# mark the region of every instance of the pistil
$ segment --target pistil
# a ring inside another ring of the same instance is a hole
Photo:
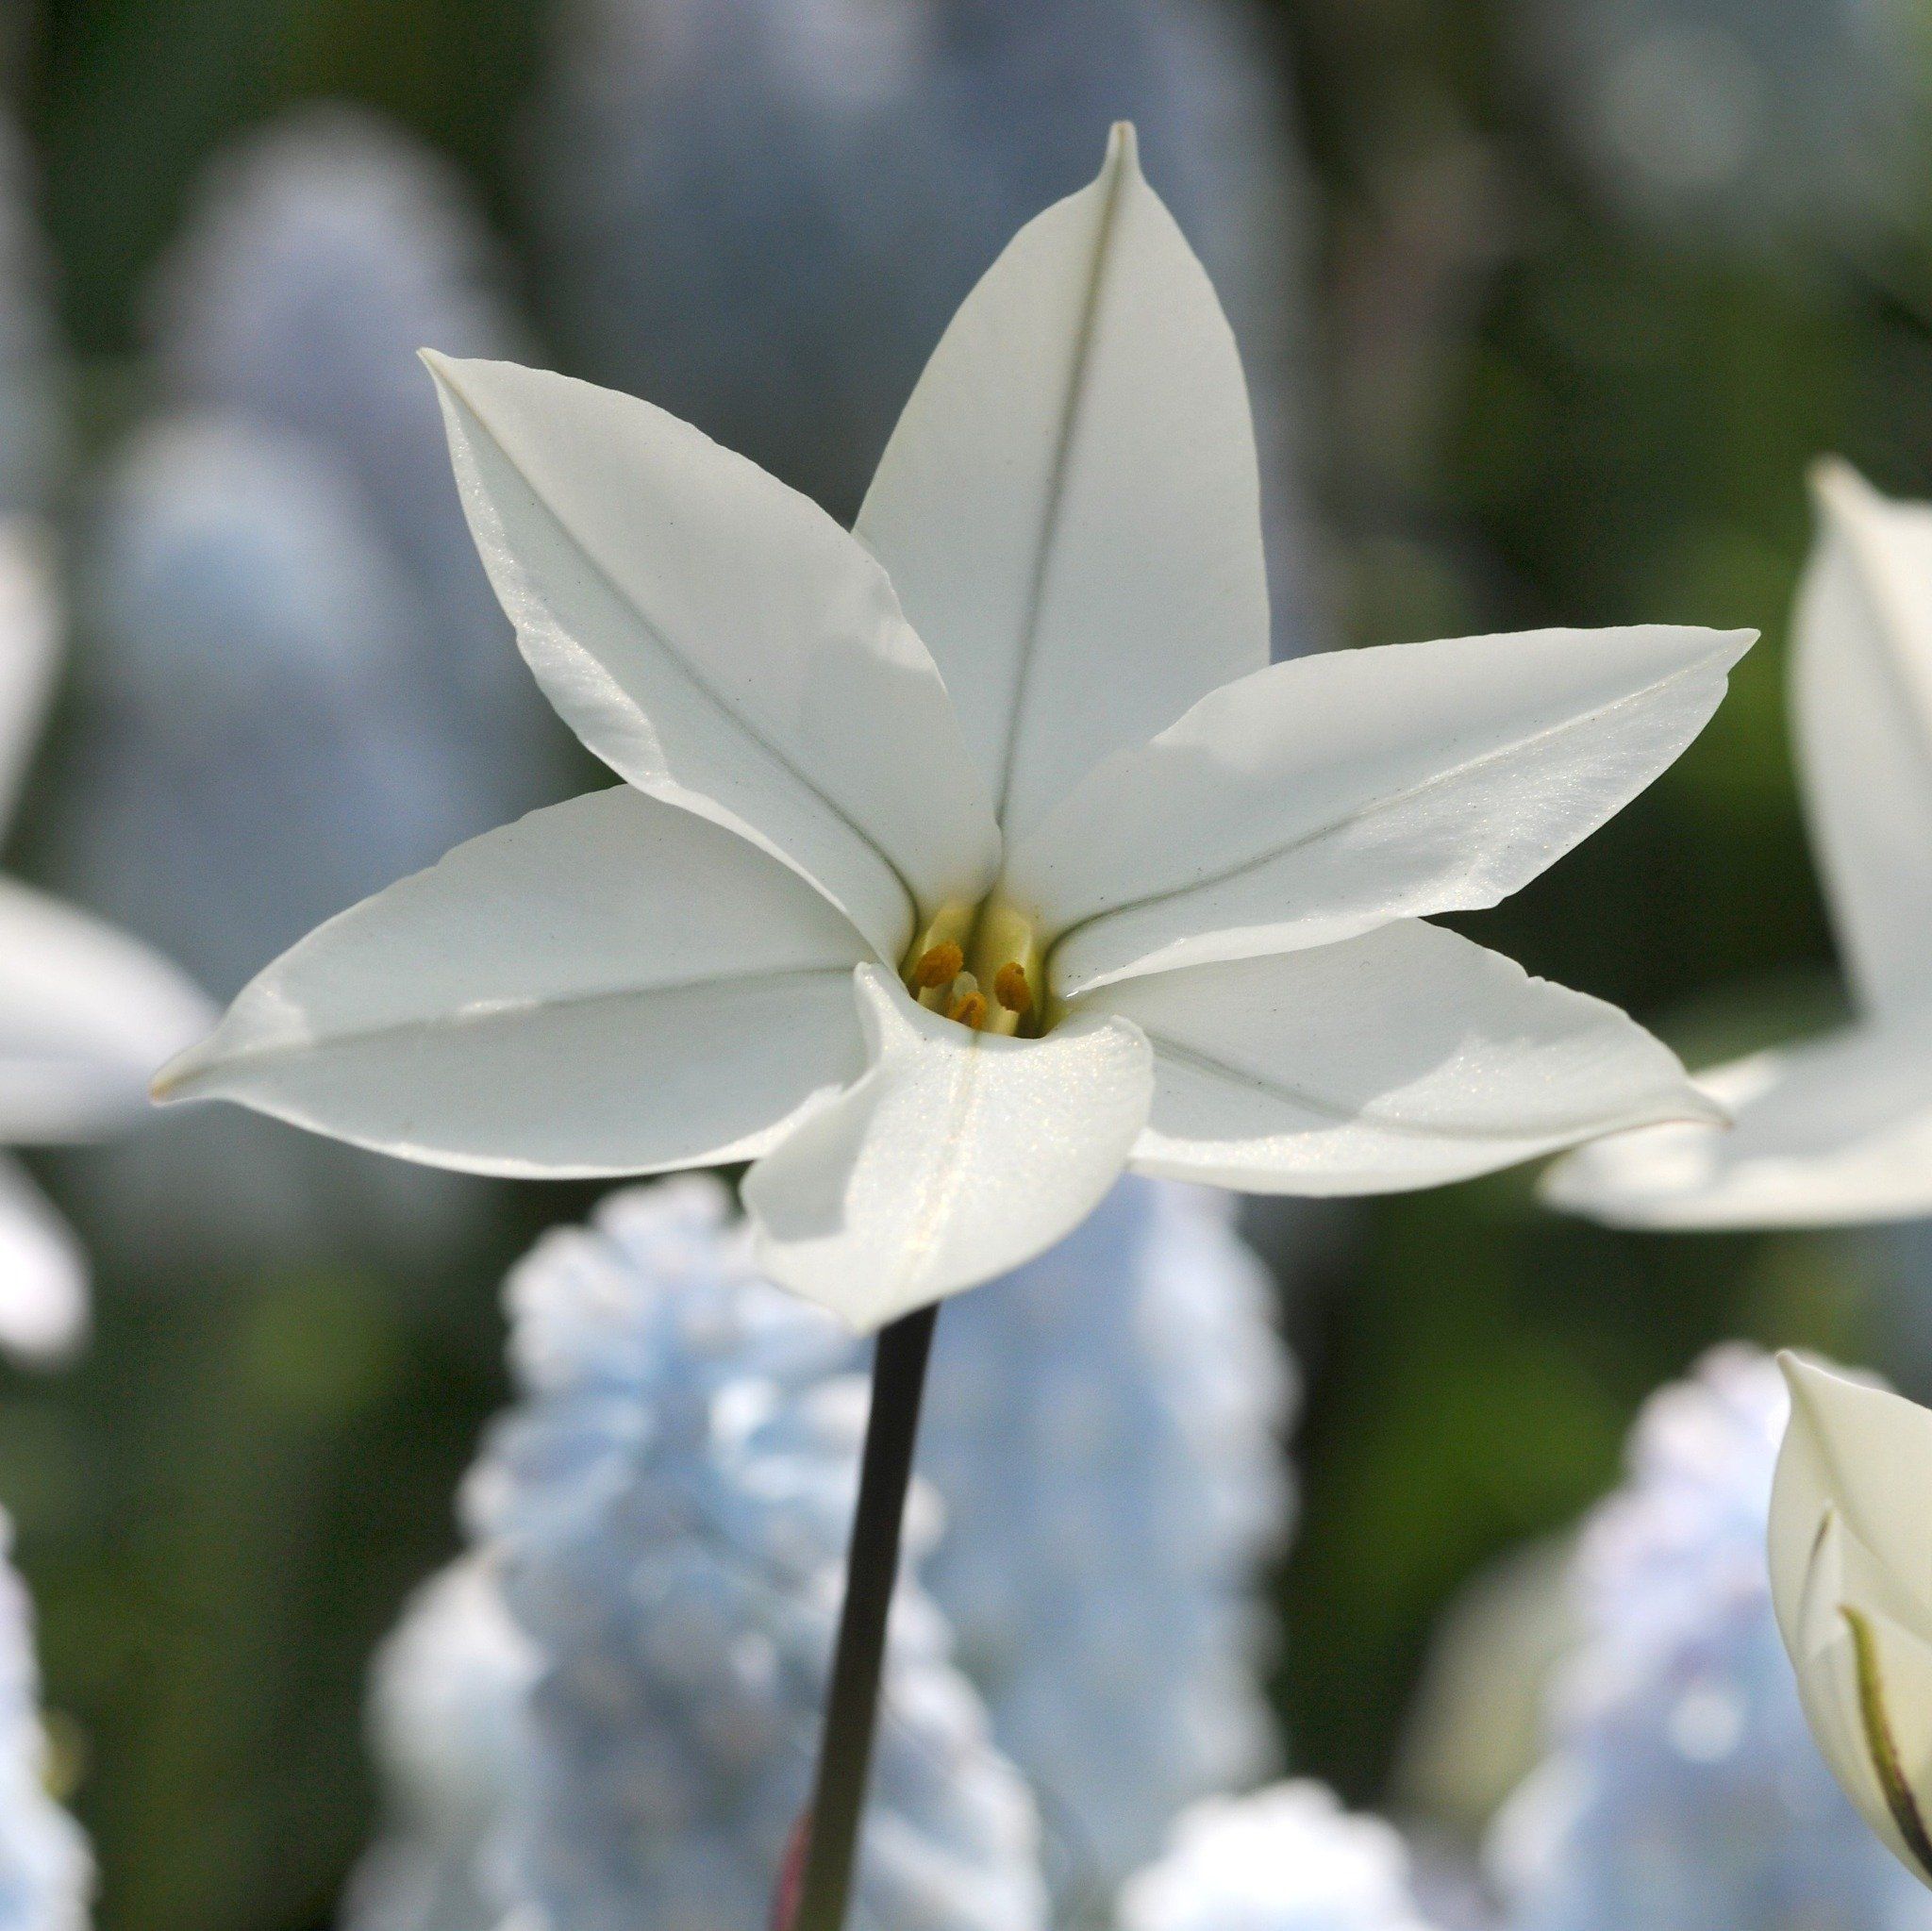
[[[977,906],[950,905],[936,915],[909,951],[903,973],[908,991],[924,1007],[971,1029],[1007,1036],[1036,1035],[1043,1029],[1043,958],[1031,923],[1003,901],[991,899]]]

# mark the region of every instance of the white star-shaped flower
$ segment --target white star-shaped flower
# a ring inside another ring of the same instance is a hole
[[[1731,1133],[1680,1124],[1607,1140],[1563,1160],[1544,1181],[1550,1203],[1616,1224],[1665,1228],[1827,1225],[1914,1218],[1932,1213],[1932,507],[1889,502],[1842,464],[1824,465],[1814,479],[1820,527],[1796,599],[1790,699],[1804,807],[1857,1013],[1851,1024],[1822,1039],[1752,1056],[1700,1074],[1697,1084],[1734,1116]]]
[[[1429,1185],[1509,1164],[1611,1129],[1710,1111],[1669,1052],[1612,1007],[1545,983],[1419,916],[1493,904],[1558,857],[1655,777],[1703,726],[1749,636],[1665,627],[1539,633],[1329,655],[1270,667],[1254,439],[1236,347],[1205,275],[1120,130],[1098,180],[1025,228],[946,331],[890,443],[855,531],[652,405],[543,372],[433,357],[465,508],[525,657],[554,706],[626,784],[533,814],[324,925],[246,988],[213,1038],[165,1072],[162,1097],[221,1096],[400,1156],[503,1174],[603,1176],[751,1159],[744,1193],[771,1274],[866,1327],[1021,1263],[1071,1229],[1125,1167],[1249,1190],[1333,1194]]]
[[[140,943],[11,879],[0,878],[0,1146],[85,1140],[136,1119],[144,1109],[146,1078],[157,1061],[204,1031],[212,1014],[207,1001],[177,972]],[[18,1164],[0,1157],[0,1345],[27,1358],[56,1357],[77,1342],[86,1323],[86,1265],[71,1233]],[[0,524],[0,828],[10,814],[44,708],[58,658],[58,621],[43,538],[36,526],[23,520]]]

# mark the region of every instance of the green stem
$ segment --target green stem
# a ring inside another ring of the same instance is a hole
[[[789,1931],[843,1931],[869,1780],[891,1606],[897,1578],[904,1514],[938,1309],[935,1306],[904,1317],[879,1334],[871,1407],[841,1616],[798,1898]]]

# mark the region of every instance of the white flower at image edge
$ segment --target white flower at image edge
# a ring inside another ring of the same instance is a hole
[[[852,534],[767,474],[644,402],[518,366],[433,358],[465,508],[526,660],[565,721],[626,781],[491,833],[319,929],[256,979],[211,1038],[163,1074],[161,1098],[226,1097],[358,1143],[434,1163],[521,1176],[608,1175],[753,1160],[743,1192],[770,1275],[865,1328],[1024,1262],[1078,1224],[1124,1168],[1259,1191],[1353,1193],[1451,1181],[1641,1123],[1713,1115],[1670,1053],[1611,1007],[1541,981],[1419,915],[1493,905],[1572,847],[1667,767],[1707,721],[1749,635],[1665,627],[1546,632],[1333,654],[1271,667],[1254,437],[1235,345],[1207,279],[1120,129],[1098,181],[1027,225],[965,303],[913,392]]]
[[[1820,524],[1794,608],[1790,701],[1803,801],[1833,925],[1854,994],[1854,1022],[1824,1038],[1755,1055],[1699,1074],[1698,1085],[1734,1117],[1730,1132],[1680,1124],[1604,1140],[1564,1159],[1544,1183],[1549,1203],[1616,1224],[1666,1229],[1823,1225],[1920,1218],[1932,1212],[1932,505],[1891,503],[1840,463],[1822,465],[1813,481]]]
[[[0,1146],[62,1143],[92,1139],[142,1115],[148,1076],[157,1063],[203,1031],[212,1016],[208,1002],[175,970],[141,943],[9,878],[0,878]],[[87,1267],[75,1238],[21,1167],[0,1157],[0,1346],[27,1358],[58,1357],[79,1340],[87,1320]],[[0,830],[11,815],[51,688],[58,657],[59,623],[46,541],[37,524],[0,520]]]
[[[1839,1780],[1878,1836],[1920,1879],[1932,1886],[1932,1545],[1925,1529],[1925,1497],[1932,1483],[1932,1412],[1888,1391],[1789,1356],[1781,1357],[1792,1393],[1792,1413],[1777,1466],[1771,1506],[1769,1550],[1774,1604],[1811,1732]]]

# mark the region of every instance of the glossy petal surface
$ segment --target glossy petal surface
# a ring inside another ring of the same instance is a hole
[[[774,1278],[865,1330],[1031,1259],[1082,1221],[1116,1180],[1147,1116],[1153,1079],[1148,1045],[1133,1025],[1100,1015],[1072,1018],[1041,1040],[1013,1040],[973,1032],[915,1005],[891,974],[870,966],[858,974],[859,999],[874,1063],[859,1083],[804,1122],[746,1177],[743,1199],[757,1225],[759,1262]]]
[[[1100,178],[1028,224],[996,262],[949,326],[895,429],[858,523],[858,534],[879,556],[944,675],[974,758],[1008,832],[1025,829],[1107,754],[1162,730],[1208,691],[1267,662],[1268,612],[1253,426],[1235,342],[1205,272],[1140,170],[1130,129],[1117,129]]]
[[[1491,906],[1525,884],[1616,812],[1669,765],[1707,723],[1750,635],[1650,625],[1596,632],[1549,631],[1333,653],[1275,665],[1214,692],[1153,741],[1108,760],[1013,854],[1007,889],[1060,937],[1052,970],[1063,997],[1125,974],[1333,942],[1400,917]]]
[[[1260,1192],[1367,1193],[1433,1185],[1507,1166],[1589,1136],[1700,1106],[1674,1055],[1613,1007],[1527,975],[1513,962],[1432,925],[1405,921],[1347,942],[1271,957],[1198,967],[1130,979],[1084,999],[1074,1009],[1131,1019],[1154,1043],[1158,1087],[1148,1128],[1134,1151],[1137,1170]]]
[[[462,497],[483,558],[540,684],[589,747],[635,786],[728,825],[812,879],[866,934],[882,957],[896,958],[909,938],[915,912],[978,892],[997,862],[998,838],[939,674],[874,558],[807,499],[653,405],[556,375],[506,363],[433,358]]]
[[[725,1161],[758,1154],[815,1093],[856,1077],[865,1066],[849,979],[868,950],[857,931],[797,874],[711,822],[619,787],[551,807],[479,839],[317,929],[245,989],[214,1036],[167,1071],[162,1097],[227,1097],[337,1138],[443,1166],[521,1175],[606,1174]]]
[[[1847,969],[1867,1006],[1882,1013],[1922,1005],[1932,992],[1932,506],[1890,503],[1842,465],[1832,465],[1818,476],[1819,534],[1799,594],[1793,635],[1792,691],[1794,724],[1807,819]]]
[[[1543,1184],[1549,1204],[1617,1225],[1684,1229],[1845,1224],[1919,1218],[1932,1211],[1932,1022],[1856,1027],[1819,1040],[1751,1057],[1698,1075],[1698,1084],[1733,1116],[1730,1131],[1679,1124],[1610,1139],[1578,1151],[1554,1169]]]

